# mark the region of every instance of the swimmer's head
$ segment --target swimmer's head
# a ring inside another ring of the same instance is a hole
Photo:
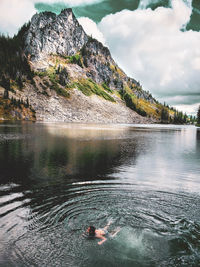
[[[95,227],[93,226],[89,226],[89,228],[87,230],[88,234],[89,232],[89,237],[94,237],[95,235]]]

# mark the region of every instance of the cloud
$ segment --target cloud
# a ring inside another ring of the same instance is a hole
[[[8,34],[12,36],[13,34],[17,33],[18,29],[26,22],[28,22],[34,13],[36,12],[33,5],[32,1],[24,0],[19,0],[21,1],[15,0],[1,0],[0,3],[0,32]]]
[[[101,0],[0,0],[0,32],[3,33],[10,34],[8,35],[12,36],[19,31],[18,30],[22,25],[30,20],[33,15],[37,12],[35,8],[35,4],[38,3],[47,3],[52,4],[59,3],[63,3],[68,7],[73,7],[77,6],[94,4],[95,3],[103,1]]]
[[[80,23],[87,34],[87,35],[91,36],[99,41],[105,45],[105,40],[103,35],[98,28],[95,22],[90,19],[86,17],[82,17],[78,19],[79,23]]]
[[[156,4],[160,3],[160,0],[140,0],[139,7],[139,9],[145,9],[149,7],[150,5],[155,4]]]
[[[191,12],[190,1],[188,0],[186,5],[182,0],[172,1],[172,8],[168,8],[160,7],[154,10],[148,9],[143,10],[139,9],[132,11],[124,10],[118,13],[104,17],[98,26],[105,38],[114,58],[118,63],[130,76],[135,78],[143,84],[144,88],[151,91],[154,95],[160,99],[169,97],[170,104],[180,104],[187,101],[194,104],[200,101],[200,77],[199,73],[200,67],[200,51],[199,47],[200,41],[200,32],[188,31],[183,30],[185,26],[190,19]]]
[[[88,5],[100,2],[103,0],[29,0],[35,3],[41,2],[44,3],[48,3],[52,4],[57,3],[64,3],[69,6],[73,7],[76,6],[84,5]]]
[[[178,105],[174,105],[174,107],[178,110],[185,112],[188,114],[195,116],[197,115],[197,112],[200,105],[199,103],[195,104],[187,105],[182,104]]]

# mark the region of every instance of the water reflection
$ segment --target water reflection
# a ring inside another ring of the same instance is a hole
[[[32,183],[37,184],[46,179],[70,179],[69,176],[73,176],[73,179],[83,180],[88,179],[94,179],[98,176],[103,176],[112,172],[112,169],[126,161],[131,157],[133,165],[140,151],[138,145],[140,137],[138,136],[132,140],[125,139],[124,134],[129,132],[128,128],[110,130],[108,127],[106,129],[80,128],[75,130],[74,127],[70,128],[59,128],[54,125],[45,127],[41,125],[37,127],[30,126],[31,130],[21,127],[21,132],[25,133],[25,138],[13,142],[3,127],[4,138],[8,139],[0,145],[0,153],[1,183],[6,183],[10,182],[17,183],[21,181],[23,185]],[[19,134],[19,126],[15,134],[17,137]]]
[[[151,266],[174,266],[176,262],[198,264],[199,260],[200,216],[199,180],[200,168],[199,164],[200,154],[199,132],[194,127],[156,126],[121,126],[68,124],[5,124],[0,126],[0,259],[3,265],[14,266],[40,265],[45,266],[60,266],[73,264],[73,266],[117,266]],[[101,249],[93,242],[79,238],[83,231],[90,223],[100,227],[104,226],[109,218],[113,219],[112,230],[117,226],[121,226],[121,232],[117,238],[109,241]]]
[[[196,136],[197,140],[200,140],[200,128],[198,127],[196,131]]]

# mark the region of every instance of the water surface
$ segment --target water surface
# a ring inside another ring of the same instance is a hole
[[[131,125],[46,124],[12,123],[1,123],[0,128],[0,265],[5,266],[129,266],[200,266],[200,131],[193,126]],[[97,245],[97,240],[90,240],[81,236],[89,224],[103,228],[111,218],[113,222],[109,228],[110,232],[120,225],[121,230],[115,238],[110,238],[101,246]]]

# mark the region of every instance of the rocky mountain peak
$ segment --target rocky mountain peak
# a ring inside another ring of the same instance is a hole
[[[12,118],[12,111],[16,119],[20,118],[33,119],[35,115],[37,120],[73,121],[86,122],[125,122],[129,123],[158,121],[160,118],[165,121],[172,121],[173,117],[176,117],[174,110],[162,105],[156,101],[148,91],[144,91],[139,82],[132,78],[128,77],[113,59],[108,48],[98,41],[87,35],[75,17],[71,9],[65,9],[58,15],[51,12],[45,12],[34,15],[29,23],[24,25],[20,30],[17,36],[13,38],[8,38],[1,35],[0,56],[0,85],[3,89],[3,95],[0,87],[0,99],[4,98],[4,119]],[[11,115],[7,116],[8,112],[8,106]],[[19,111],[23,108],[23,112]]]
[[[31,20],[30,25],[26,33],[24,42],[25,44],[25,54],[29,57],[32,62],[36,61],[41,60],[51,54],[64,55],[68,55],[70,56],[76,54],[83,46],[88,41],[88,37],[79,23],[73,14],[72,9],[68,8],[63,10],[59,15],[57,15],[51,12],[45,12],[34,15]]]

